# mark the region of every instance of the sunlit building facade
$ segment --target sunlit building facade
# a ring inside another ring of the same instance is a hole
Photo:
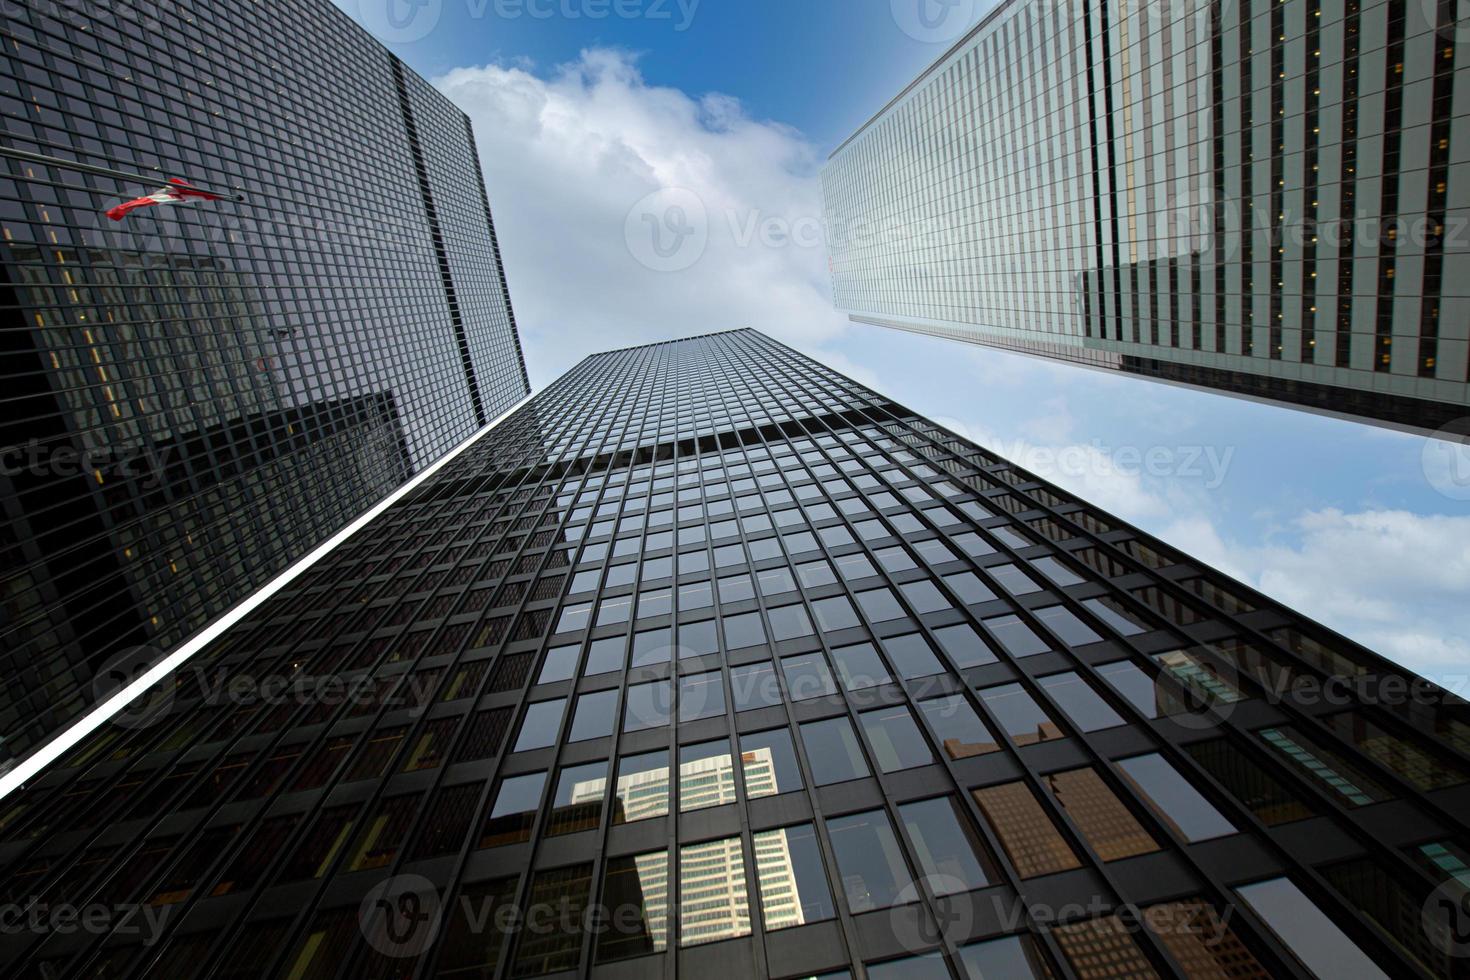
[[[20,923],[64,903],[146,908],[152,932],[52,930],[46,917],[0,937],[6,975],[209,978],[651,976],[1232,978],[1465,976],[1454,920],[1422,916],[1436,896],[1469,896],[1470,732],[1462,702],[763,334],[745,329],[592,356],[519,409],[30,784],[0,802],[0,899]]]
[[[326,0],[177,0],[164,4],[119,1],[102,4],[10,3],[0,24],[0,565],[0,767],[25,755],[115,687],[111,672],[130,673],[181,643],[525,395],[529,388],[468,118]],[[186,179],[225,198],[136,211],[116,223],[103,214],[109,206],[151,192],[171,178]]]
[[[1007,0],[834,152],[823,176],[836,305],[856,320],[1413,430],[1432,431],[1470,415],[1470,142],[1455,123],[1470,70],[1454,0],[1164,0],[1160,2]]]

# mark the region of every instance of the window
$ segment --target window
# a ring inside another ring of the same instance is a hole
[[[513,752],[520,752],[542,748],[555,744],[567,701],[563,699],[533,703],[528,706]]]
[[[600,825],[609,769],[608,763],[604,761],[584,765],[565,767],[560,771],[546,834],[552,836],[596,829]]]
[[[975,605],[996,600],[998,596],[982,582],[978,576],[970,572],[961,572],[944,577],[944,582],[959,598],[962,602],[968,605]]]
[[[1391,799],[1393,795],[1358,766],[1335,751],[1324,746],[1293,728],[1284,726],[1260,730],[1256,735],[1281,759],[1310,781],[1319,783],[1348,806],[1355,807]]]
[[[1053,928],[1052,933],[1076,973],[1081,976],[1127,980],[1159,980],[1159,975],[1140,949],[1130,930],[1117,916],[1108,916]]]
[[[718,740],[683,746],[679,748],[680,774],[680,811],[683,812],[731,803],[736,799],[734,772],[729,739]]]
[[[931,581],[918,581],[901,584],[900,589],[909,603],[917,613],[924,614],[952,608],[952,604]]]
[[[1068,672],[1040,678],[1037,682],[1061,708],[1071,722],[1082,732],[1092,732],[1124,724],[1124,720],[1076,673]]]
[[[1052,646],[1037,634],[1018,616],[1009,615],[984,620],[983,624],[988,632],[1015,658],[1022,658],[1048,652]]]
[[[976,833],[952,796],[904,804],[899,807],[900,816],[919,864],[936,894],[949,894],[981,888],[1000,878]]]
[[[910,901],[918,899],[888,816],[881,809],[828,820],[827,826],[850,911],[857,913],[889,907],[897,903],[901,894],[907,894]]]
[[[1063,733],[1031,696],[1020,684],[1008,684],[979,690],[979,697],[991,715],[1018,747],[1063,737]]]
[[[1232,744],[1227,738],[1212,739],[1182,746],[1192,759],[1218,781],[1240,803],[1268,826],[1275,826],[1314,816],[1314,811],[1296,795],[1257,762],[1250,753]]]
[[[811,604],[822,632],[832,632],[861,625],[851,602],[845,597],[839,596],[815,601]]]
[[[622,824],[666,815],[668,811],[670,782],[669,754],[666,750],[624,757],[619,761],[613,817],[613,824]]]
[[[763,923],[767,932],[833,918],[836,912],[814,827],[809,823],[797,826],[753,834],[758,887],[760,892]]]
[[[1135,757],[1117,762],[1118,768],[1152,806],[1164,821],[1174,828],[1186,841],[1195,842],[1236,833],[1236,828],[1222,815],[1162,756],[1157,753]]]
[[[804,607],[798,604],[768,609],[771,633],[775,640],[782,641],[812,635],[814,631],[809,617]]]
[[[546,772],[503,778],[478,848],[496,847],[529,840],[547,778]]]
[[[892,592],[887,587],[856,593],[857,603],[870,621],[877,623],[903,618],[905,613]]]
[[[716,624],[714,620],[706,620],[701,622],[681,624],[678,629],[679,650],[677,655],[681,659],[718,653],[719,647]]]
[[[672,644],[673,632],[671,628],[646,631],[635,634],[632,650],[631,667],[636,668],[669,663],[672,657]]]
[[[1136,616],[1130,612],[1118,601],[1109,597],[1084,600],[1083,605],[1109,627],[1124,636],[1134,636],[1148,631],[1148,627]]]
[[[1337,736],[1423,792],[1430,792],[1459,785],[1470,779],[1460,767],[1399,735],[1384,728],[1357,711],[1347,711],[1327,717],[1324,722]]]
[[[762,645],[767,642],[765,631],[758,613],[748,613],[739,615],[724,617],[723,622],[727,649],[734,649]]]
[[[739,740],[747,798],[755,798],[776,795],[801,789],[803,782],[789,731],[784,728],[765,732],[742,735]]]
[[[997,658],[986,642],[974,628],[965,623],[934,630],[935,640],[959,669],[966,669],[997,662]]]
[[[918,707],[934,731],[947,755],[955,760],[996,752],[1001,746],[962,693],[920,702]]]
[[[680,847],[680,945],[691,946],[750,934],[751,929],[743,850],[740,837]]]
[[[1034,614],[1043,625],[1070,647],[1084,646],[1103,640],[1100,636],[1066,608],[1061,606],[1053,606],[1035,610]]]
[[[800,726],[801,735],[815,781],[819,785],[826,785],[869,776],[870,772],[850,723],[845,716],[821,721],[807,723]]]
[[[668,897],[668,855],[663,850],[642,855],[609,858],[606,864],[601,904],[609,910],[608,927],[598,936],[597,959],[604,963],[663,951],[668,945],[667,901]]]
[[[575,676],[579,650],[576,645],[558,647],[548,650],[541,672],[537,680],[538,685],[568,680]]]
[[[563,914],[570,917],[567,921],[582,921],[588,905],[592,883],[592,864],[584,864],[567,868],[536,872],[531,884],[526,921],[558,922]],[[530,977],[577,967],[583,940],[582,930],[550,930],[544,935],[539,935],[532,941],[525,935],[519,944],[512,970],[513,977]]]
[[[577,700],[569,741],[573,742],[610,736],[614,732],[618,702],[618,692],[613,690],[580,695]]]
[[[907,708],[900,704],[862,713],[859,720],[880,767],[885,773],[932,764],[934,758],[923,736]]]
[[[912,679],[932,676],[944,673],[945,669],[924,637],[919,634],[908,634],[880,640],[881,646],[903,679]]]
[[[1289,950],[1315,975],[1325,977],[1351,977],[1363,980],[1388,977],[1318,906],[1289,879],[1277,878],[1237,888],[1236,892]]]
[[[949,980],[951,975],[941,954],[936,951],[926,954],[906,957],[899,959],[866,964],[866,969],[869,980]]]
[[[680,676],[679,681],[679,717],[681,722],[725,715],[725,702],[722,678],[719,671],[705,673]]]
[[[672,705],[670,682],[666,679],[647,683],[629,685],[627,693],[627,704],[623,727],[625,733],[661,727],[669,723]]]
[[[1021,781],[973,790],[973,796],[995,831],[1021,878],[1029,878],[1082,867],[1081,862],[1030,789]]]
[[[781,664],[787,688],[793,701],[801,701],[835,694],[837,689],[822,654],[815,652],[781,659]]]
[[[1158,844],[1127,807],[1112,791],[1093,768],[1085,768],[1053,774],[1043,777],[1050,790],[1102,861],[1110,861],[1152,852],[1160,849]]]
[[[1118,661],[1101,665],[1097,669],[1100,676],[1147,718],[1157,718],[1166,713],[1175,702],[1155,681],[1152,677],[1131,661]]]
[[[962,947],[957,951],[959,960],[965,970],[968,980],[1040,980],[1053,977],[1055,973],[1040,952],[1031,936],[1010,936]]]
[[[737,712],[782,704],[782,692],[772,664],[768,661],[730,668],[730,679],[733,702]]]
[[[844,688],[849,692],[887,684],[892,680],[876,650],[871,644],[865,643],[832,650],[832,656]]]
[[[596,640],[589,644],[587,662],[582,676],[595,676],[600,674],[620,671],[623,667],[626,638],[621,636]]]

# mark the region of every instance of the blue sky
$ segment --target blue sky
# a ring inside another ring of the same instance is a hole
[[[1465,694],[1470,681],[1470,480],[1470,459],[1447,457],[1442,444],[1353,423],[849,323],[831,307],[817,175],[826,154],[941,53],[990,0],[954,0],[931,28],[914,19],[915,0],[542,0],[336,0],[472,115],[533,384],[539,388],[595,350],[741,326],[763,329],[1383,653]],[[639,242],[642,220],[673,203],[685,208],[699,230],[697,251],[663,261]]]

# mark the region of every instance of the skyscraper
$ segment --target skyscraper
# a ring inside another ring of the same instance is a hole
[[[25,755],[112,688],[111,667],[127,672],[162,656],[529,392],[469,119],[325,0],[173,0],[169,3],[15,4],[0,21],[0,145],[0,554],[0,763]],[[103,214],[110,205],[148,193],[172,178],[187,179],[224,199],[140,210],[115,223]]]
[[[1455,4],[1446,0],[1173,0],[1166,2],[1006,0],[834,152],[823,174],[836,305],[861,321],[1413,430],[1432,431],[1470,416],[1470,299],[1459,284],[1470,278],[1470,227],[1464,207],[1467,157],[1458,135],[1456,86],[1470,76]]]
[[[745,330],[593,355],[519,409],[199,654],[197,659],[0,806],[0,880],[18,929],[0,937],[0,957],[14,975],[289,977],[769,976],[994,977],[1463,977],[1451,930],[1424,932],[1432,894],[1463,895],[1470,791],[1470,732],[1462,702],[760,333]],[[152,915],[83,932],[52,929],[47,910],[88,903]]]

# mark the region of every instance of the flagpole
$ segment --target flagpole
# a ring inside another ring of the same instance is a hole
[[[122,181],[147,185],[162,181],[166,183],[169,179],[160,172],[157,176],[146,176],[80,162],[0,145],[0,155],[23,161],[107,177]],[[239,202],[246,200],[243,194],[227,193],[216,196]],[[190,186],[211,193],[217,193],[191,182]],[[99,191],[91,191],[95,193],[104,193]]]

